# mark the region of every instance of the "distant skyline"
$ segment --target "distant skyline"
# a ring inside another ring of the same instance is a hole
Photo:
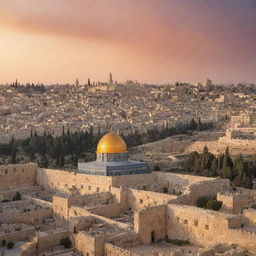
[[[92,81],[107,81],[109,72],[112,72],[114,80],[123,81],[128,79],[151,83],[172,83],[179,81],[195,83],[204,81],[209,78],[218,83],[256,82],[256,0],[125,0],[75,0],[0,0],[0,83],[9,83],[14,82],[16,78],[22,83],[39,81],[46,84],[57,83],[73,83],[77,77],[81,83],[85,83],[89,77]]]

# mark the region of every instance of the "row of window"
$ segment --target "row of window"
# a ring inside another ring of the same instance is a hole
[[[2,170],[2,174],[6,174],[5,175],[11,172],[12,171],[14,173],[18,170],[15,168],[11,169],[4,169]],[[22,167],[21,171],[24,172],[24,170]]]
[[[198,220],[194,220],[193,225],[197,227],[198,225]],[[187,219],[184,219],[183,222],[183,224],[188,225],[189,223]],[[207,224],[205,224],[205,229],[208,230],[209,230],[209,225]],[[181,222],[180,218],[178,216],[177,218],[177,222]]]
[[[144,203],[144,200],[143,199],[139,199],[139,203],[142,204]],[[153,205],[155,205],[159,204],[158,203],[155,199],[153,203],[155,204]],[[167,202],[165,200],[161,203],[165,204]]]
[[[89,192],[90,191],[92,190],[92,186],[89,185],[88,188]],[[98,186],[96,189],[96,192],[100,192],[100,188]],[[80,187],[82,189],[84,189],[84,185],[81,184]],[[64,188],[68,188],[68,184],[63,185],[66,187]],[[72,188],[76,188],[75,184],[74,186],[73,184]],[[52,185],[53,187],[53,182]]]

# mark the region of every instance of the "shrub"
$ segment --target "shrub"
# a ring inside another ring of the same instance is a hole
[[[9,202],[11,201],[7,199],[4,200],[2,200],[2,203]]]
[[[215,197],[211,197],[207,196],[209,197],[200,197],[197,201],[197,206],[201,208],[213,210],[218,211],[222,206],[222,202],[217,200],[215,195]]]
[[[163,193],[168,193],[168,188],[166,187],[163,188]]]
[[[166,241],[166,242],[179,246],[189,245],[190,243],[190,242],[186,240],[172,239],[167,238]]]
[[[154,168],[154,171],[161,171],[161,169],[157,164]]]
[[[65,238],[62,238],[60,244],[64,246],[66,248],[71,248],[71,242],[69,238],[69,237]]]
[[[7,244],[6,240],[2,240],[1,244],[3,247],[6,246],[6,242]]]
[[[21,200],[21,194],[18,192],[17,191],[14,197],[13,196],[13,201],[16,201]]]
[[[11,241],[7,243],[7,247],[8,249],[12,249],[14,247],[15,243]]]
[[[209,200],[207,203],[205,208],[208,209],[214,210],[216,211],[220,210],[222,206],[222,202],[217,200]]]

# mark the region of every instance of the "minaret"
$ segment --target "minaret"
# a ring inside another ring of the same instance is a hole
[[[109,83],[112,84],[113,84],[112,72],[111,74],[110,72],[109,77]]]

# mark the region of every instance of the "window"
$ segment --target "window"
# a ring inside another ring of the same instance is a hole
[[[206,224],[205,227],[206,230],[209,230],[209,225]]]
[[[143,199],[141,199],[139,200],[140,204],[143,204]]]
[[[180,219],[178,218],[180,217],[177,217],[177,221],[178,223]]]
[[[88,190],[91,190],[91,186],[88,186]]]
[[[97,187],[97,192],[99,192],[99,187]]]
[[[198,224],[198,220],[195,220],[194,222],[194,226],[196,226],[197,228]]]
[[[8,174],[8,170],[6,168],[5,173],[6,174]]]
[[[186,218],[184,221],[184,224],[188,224],[188,220]]]
[[[80,186],[82,190],[84,187],[83,185]]]

